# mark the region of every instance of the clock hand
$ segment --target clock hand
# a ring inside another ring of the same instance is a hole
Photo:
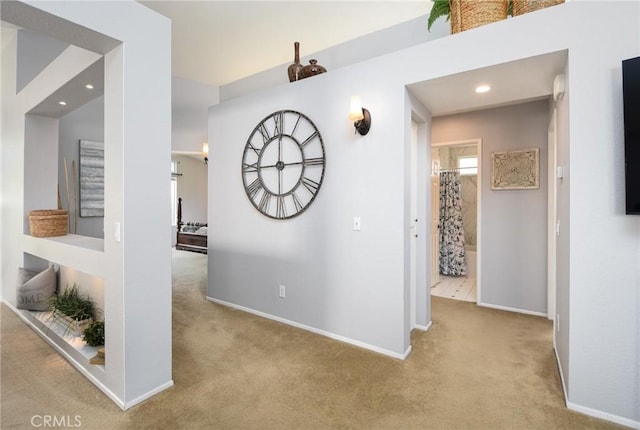
[[[280,194],[282,193],[281,189],[282,187],[282,178],[284,166],[282,160],[282,134],[279,134],[278,147],[278,161],[277,165],[278,171],[278,193]]]
[[[301,165],[305,163],[302,161],[298,162],[296,162],[286,163],[276,164],[260,166],[260,169],[272,168],[281,166],[285,167],[288,166]]]

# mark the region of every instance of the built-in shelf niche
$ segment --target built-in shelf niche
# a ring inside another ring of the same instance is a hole
[[[104,277],[105,265],[104,240],[85,236],[69,235],[46,238],[38,238],[25,234],[23,237],[23,251],[30,254],[59,265],[71,267],[93,276]]]
[[[80,140],[104,142],[104,57],[71,45],[54,62],[63,61],[62,57],[73,57],[79,51],[88,56],[82,69],[73,77],[56,88],[50,87],[50,93],[25,114],[24,199],[25,220],[24,233],[29,234],[28,216],[29,210],[61,208],[68,211],[69,218],[68,229],[69,233],[96,238],[102,238],[104,234],[104,222],[102,216],[90,216],[80,217],[79,210],[81,203],[81,184],[89,183],[91,188],[90,197],[93,203],[100,200],[100,194],[105,188],[96,187],[98,183],[81,181],[80,150]],[[95,161],[101,159],[98,153],[92,153],[91,164],[85,166],[85,174],[101,176],[100,167]]]
[[[83,373],[87,373],[100,380],[104,379],[105,365],[90,365],[90,359],[96,356],[98,348],[87,345],[82,339],[82,335],[76,336],[65,327],[54,319],[51,311],[41,311],[19,310],[18,315],[28,324],[44,339]],[[94,301],[97,311],[95,318],[101,320],[105,318],[104,282],[102,278],[78,270],[74,267],[62,265],[59,260],[51,260],[44,258],[40,255],[36,255],[24,252],[24,265],[27,269],[39,271],[53,265],[57,272],[58,282],[58,292],[66,288],[76,284],[80,293],[88,295]],[[108,343],[105,339],[105,350]]]
[[[90,359],[96,356],[98,347],[93,347],[88,345],[82,340],[82,336],[75,336],[68,331],[66,327],[54,320],[51,312],[44,312],[21,310],[20,314],[23,320],[29,324],[32,328],[52,346],[66,357],[73,359],[72,364],[79,364],[83,367],[90,370],[93,368],[98,369],[101,373],[90,371],[95,376],[104,376],[105,365],[92,365],[89,363]]]

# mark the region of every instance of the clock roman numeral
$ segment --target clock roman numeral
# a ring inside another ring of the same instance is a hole
[[[300,142],[300,147],[303,148],[307,145],[315,138],[319,135],[319,132],[317,130],[308,137],[301,143]]]
[[[304,186],[311,194],[315,194],[318,191],[320,184],[306,177],[303,177],[301,182]]]
[[[280,110],[274,117],[275,127],[274,131],[274,135],[279,135],[283,133],[284,127],[284,113]]]
[[[271,194],[265,191],[262,196],[262,197],[258,206],[259,210],[264,213],[268,213],[271,199]]]
[[[243,171],[246,173],[257,173],[258,169],[258,165],[257,167],[258,162],[256,162],[252,164],[244,163],[243,166]]]
[[[324,158],[320,157],[318,158],[312,158],[306,159],[303,161],[303,165],[305,166],[309,166],[324,165],[325,161]]]
[[[302,117],[302,115],[300,114],[298,114],[298,117],[292,130],[291,133],[292,137],[294,135],[300,121]]]
[[[297,195],[296,196],[295,192],[292,192],[291,194],[296,212],[298,212],[302,210],[303,206]]]
[[[285,203],[284,198],[283,196],[279,196],[277,197],[276,216],[278,218],[284,218],[287,216]]]
[[[247,144],[247,145],[250,149],[254,151],[257,156],[259,157],[262,150],[262,146],[261,148],[257,148],[255,147],[250,143]]]
[[[263,186],[259,178],[256,178],[252,183],[247,186],[246,190],[251,199],[255,199],[255,198],[262,189],[263,191]]]
[[[263,122],[258,128],[258,130],[262,136],[263,140],[263,141],[265,144],[269,141],[271,137],[268,130]]]

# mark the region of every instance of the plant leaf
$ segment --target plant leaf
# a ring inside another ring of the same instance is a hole
[[[448,22],[450,14],[450,9],[449,0],[433,0],[433,4],[428,20],[428,30],[430,30],[433,24],[438,18],[445,15]]]

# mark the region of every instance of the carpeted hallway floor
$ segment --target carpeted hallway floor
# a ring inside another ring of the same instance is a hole
[[[427,332],[415,332],[412,337],[413,353],[403,362],[288,326],[205,301],[206,256],[174,250],[173,284],[173,372],[175,386],[124,413],[3,305],[1,309],[1,392],[1,429],[32,429],[32,417],[45,415],[66,416],[75,427],[85,429],[561,429],[614,429],[618,426],[569,411],[564,404],[552,346],[551,323],[545,319],[483,308],[464,302],[432,297],[433,327]]]

